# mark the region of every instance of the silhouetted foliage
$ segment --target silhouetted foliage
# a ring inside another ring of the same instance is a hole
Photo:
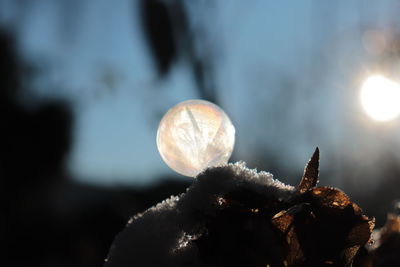
[[[202,47],[203,51],[210,48],[203,48],[203,44],[198,44],[197,35],[189,26],[188,16],[183,1],[179,0],[168,1],[158,0],[142,0],[140,3],[140,10],[141,14],[143,31],[155,63],[158,72],[161,77],[165,77],[175,62],[180,58],[184,58],[191,69],[193,74],[194,80],[198,90],[200,98],[217,103],[217,96],[214,84],[214,80],[212,66],[212,59],[206,53],[200,54],[198,47]]]
[[[165,1],[159,0],[143,0],[139,3],[141,4],[141,9],[144,32],[150,49],[152,53],[159,72],[161,75],[165,75],[170,70],[172,63],[176,60],[177,54],[177,43],[176,34],[174,31],[174,24],[169,10]]]
[[[72,139],[73,116],[69,105],[65,102],[56,100],[43,102],[27,107],[19,103],[18,96],[26,88],[21,88],[19,80],[21,76],[20,61],[15,50],[16,45],[9,34],[1,32],[0,37],[0,94],[2,127],[0,173],[0,187],[2,211],[0,238],[4,247],[1,260],[1,266],[101,266],[114,236],[123,226],[131,213],[145,210],[153,203],[161,200],[169,195],[179,193],[187,187],[187,183],[167,180],[150,188],[142,188],[137,190],[105,189],[79,184],[70,179],[65,167],[65,160],[70,150]]]
[[[14,41],[10,35],[4,32],[0,34],[0,82],[1,92],[0,90],[1,98],[1,103],[3,108],[10,102],[14,100],[15,95],[16,91],[19,87],[17,74],[18,70],[17,56],[14,50]]]

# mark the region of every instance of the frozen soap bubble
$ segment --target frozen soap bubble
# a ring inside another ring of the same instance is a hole
[[[183,175],[193,177],[208,167],[226,164],[232,153],[235,140],[235,130],[230,120],[223,110],[214,104],[210,102],[202,100],[188,100],[178,104],[170,109],[164,116],[161,121],[157,133],[157,146],[162,158],[169,167],[175,171]]]

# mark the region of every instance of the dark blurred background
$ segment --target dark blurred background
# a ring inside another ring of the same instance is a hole
[[[376,216],[378,226],[382,225],[392,202],[400,197],[400,120],[396,113],[391,120],[379,121],[368,115],[374,112],[361,104],[360,91],[364,81],[373,75],[382,75],[395,83],[400,80],[400,4],[397,0],[320,1],[316,0],[298,1],[125,0],[111,1],[99,0],[41,1],[0,0],[0,94],[2,126],[0,173],[3,211],[0,236],[5,248],[2,252],[1,266],[101,266],[113,238],[123,227],[131,215],[144,210],[165,198],[185,191],[192,181],[169,170],[158,155],[155,138],[159,120],[170,107],[181,101],[194,98],[206,99],[220,105],[231,118],[236,128],[236,146],[231,161],[244,160],[249,167],[272,172],[278,180],[297,185],[307,160],[317,145],[321,151],[321,184],[340,187],[371,216]]]

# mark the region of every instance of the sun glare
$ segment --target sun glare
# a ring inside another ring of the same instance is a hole
[[[368,115],[372,118],[379,121],[388,121],[394,119],[400,115],[400,85],[382,76],[378,75],[374,75],[367,78],[363,84],[361,90],[361,102],[363,107]]]

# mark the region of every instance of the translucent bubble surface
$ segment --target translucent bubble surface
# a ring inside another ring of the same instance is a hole
[[[232,153],[235,140],[235,130],[229,118],[222,109],[210,102],[202,100],[189,100],[180,103],[169,110],[161,120],[157,133],[157,146],[162,158],[169,167],[175,171],[183,175],[193,177],[208,167],[226,164]]]

